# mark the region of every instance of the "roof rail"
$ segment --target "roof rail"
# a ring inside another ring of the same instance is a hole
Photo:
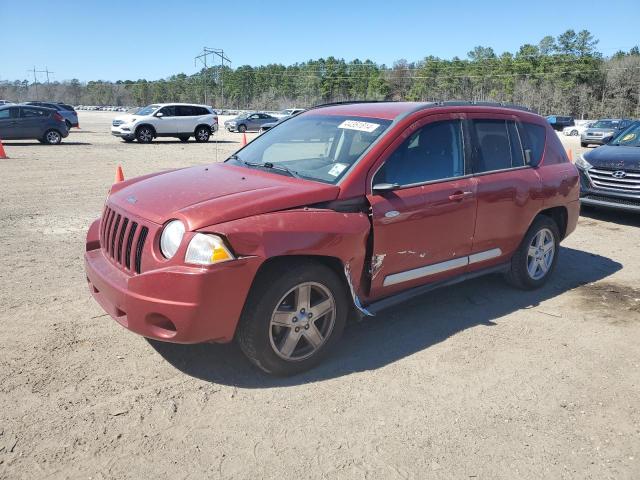
[[[425,107],[426,108],[430,108],[441,106],[469,106],[492,107],[498,107],[515,109],[529,112],[533,113],[537,113],[537,112],[525,106],[507,102],[478,101],[457,101],[439,101]]]
[[[331,106],[345,105],[354,104],[377,103],[398,103],[398,101],[388,100],[347,100],[349,101],[327,102],[329,103],[318,104],[308,108],[307,110],[311,110],[313,109]]]

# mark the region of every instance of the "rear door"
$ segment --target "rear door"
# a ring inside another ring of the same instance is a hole
[[[176,110],[177,128],[179,133],[189,133],[193,134],[197,117],[197,108],[192,106],[186,105],[175,106]]]
[[[19,114],[19,109],[16,107],[11,107],[0,110],[0,139],[15,139],[20,137],[16,137],[17,118]]]
[[[20,137],[18,138],[26,138],[32,139],[44,137],[45,125],[52,111],[35,107],[23,106],[20,109],[20,114],[17,123],[17,132]]]
[[[416,122],[398,137],[383,155],[383,165],[372,176],[370,185],[397,184],[397,190],[369,194],[368,199],[372,209],[373,241],[370,296],[375,297],[386,296],[408,288],[445,279],[465,271],[471,247],[476,213],[475,180],[467,175],[465,161],[466,156],[462,120],[453,115],[431,115]]]
[[[517,118],[511,115],[489,114],[468,114],[468,121],[472,150],[472,170],[477,183],[477,215],[471,256],[478,261],[470,262],[470,270],[479,269],[506,261],[518,246],[537,212],[542,208],[543,200],[541,182],[538,174],[534,168],[526,163],[523,143],[518,126]]]

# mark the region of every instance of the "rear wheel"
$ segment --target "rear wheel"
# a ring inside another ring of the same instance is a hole
[[[195,132],[195,136],[196,142],[208,142],[208,141],[210,137],[210,129],[205,126],[201,126],[196,128]]]
[[[560,236],[558,227],[554,220],[544,215],[539,215],[534,221],[524,238],[520,246],[512,258],[510,269],[506,275],[508,282],[521,289],[533,289],[541,287],[547,281],[554,269],[557,262]]]
[[[188,141],[190,137],[188,136],[183,136],[179,137],[179,139],[181,142],[188,142]]]
[[[60,133],[56,130],[51,129],[51,130],[46,131],[42,139],[43,143],[51,145],[56,145],[61,143],[62,137]]]
[[[253,363],[266,372],[278,375],[292,375],[309,369],[318,364],[337,342],[343,331],[348,311],[346,290],[340,278],[327,266],[311,262],[303,262],[293,267],[272,269],[257,280],[247,301],[238,329],[237,339],[242,350]]]
[[[144,126],[137,128],[136,134],[136,138],[139,143],[151,143],[153,139],[154,133],[153,131],[150,127]]]

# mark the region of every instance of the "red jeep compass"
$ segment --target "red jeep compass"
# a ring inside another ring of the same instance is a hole
[[[579,210],[579,175],[546,119],[525,110],[498,104],[454,103],[346,103],[314,108],[278,124],[222,163],[153,174],[113,185],[101,219],[90,225],[86,245],[86,275],[94,298],[121,325],[148,338],[181,343],[237,341],[250,360],[266,372],[283,375],[304,371],[319,362],[339,339],[349,314],[370,315],[434,288],[490,272],[502,272],[510,283],[525,290],[542,286],[550,277],[559,256],[559,242],[575,229]]]

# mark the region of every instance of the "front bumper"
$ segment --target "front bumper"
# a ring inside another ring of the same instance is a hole
[[[608,142],[612,135],[604,136],[590,136],[582,135],[581,138],[581,143],[588,144],[592,144],[603,145]]]
[[[640,194],[632,194],[619,192],[613,189],[609,189],[599,188],[593,185],[589,178],[582,169],[579,169],[580,177],[580,198],[581,204],[589,206],[600,207],[636,212],[640,212]]]
[[[113,136],[127,138],[134,138],[134,132],[128,127],[122,128],[122,126],[112,126],[111,129],[111,133]]]
[[[119,268],[102,252],[97,235],[98,226],[93,224],[87,239],[85,258],[86,277],[91,294],[104,310],[122,326],[145,337],[174,343],[227,342],[231,341],[256,272],[261,262],[258,257],[248,257],[206,268],[179,266],[156,269],[137,275],[130,275]]]

